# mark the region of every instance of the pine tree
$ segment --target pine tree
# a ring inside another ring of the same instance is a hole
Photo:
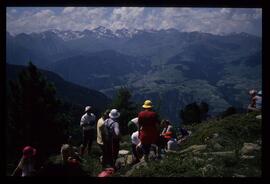
[[[119,119],[119,123],[121,134],[125,135],[126,134],[128,133],[128,128],[127,126],[129,121],[133,118],[137,116],[138,110],[136,104],[130,100],[132,96],[129,90],[125,87],[121,87],[117,92],[117,94],[115,98],[113,100],[112,104],[110,105],[111,109],[114,108],[118,110],[121,114]]]
[[[55,87],[45,79],[35,66],[30,62],[26,70],[22,71],[19,75],[19,79],[15,81],[10,81],[8,88],[8,109],[7,116],[8,114],[7,140],[10,145],[9,149],[21,148],[26,145],[31,145],[36,147],[41,158],[45,158],[52,153],[58,152],[61,144],[65,142],[66,135],[66,131],[69,122],[67,114],[60,113],[61,101],[55,97],[56,91]],[[16,150],[9,150],[14,152]]]

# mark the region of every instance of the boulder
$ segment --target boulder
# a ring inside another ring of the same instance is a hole
[[[220,156],[234,156],[235,154],[235,152],[233,151],[222,151],[224,152],[221,151],[219,152],[212,152],[206,153],[204,154],[208,154]]]
[[[250,156],[246,155],[242,155],[241,158],[242,159],[246,160],[253,159],[256,157],[253,155]]]
[[[262,147],[257,144],[251,143],[244,143],[242,148],[240,152],[241,152],[242,155],[249,155],[255,152],[255,151],[259,151],[261,148]]]
[[[245,175],[241,175],[236,173],[232,176],[235,177],[247,177]]]
[[[206,149],[207,145],[193,145],[179,152],[180,153],[195,152],[197,152],[202,151]]]
[[[218,143],[214,143],[213,148],[213,149],[218,151],[223,149],[224,147]]]
[[[260,119],[261,120],[262,119],[262,115],[258,115],[257,114],[256,119]]]
[[[147,163],[144,161],[142,161],[138,163],[133,165],[131,169],[126,172],[125,175],[127,177],[131,176],[134,171],[134,170],[139,169],[142,167],[147,167]]]

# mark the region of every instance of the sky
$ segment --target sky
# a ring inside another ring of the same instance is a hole
[[[86,29],[93,29],[100,26],[113,30],[125,28],[130,30],[137,29],[157,30],[173,28],[185,32],[190,32],[195,31],[216,34],[224,34],[244,32],[259,36],[262,34],[262,9],[258,8],[173,8],[157,7],[159,8],[143,7],[7,7],[6,12],[6,30],[12,34],[39,32],[45,31],[51,29],[82,31]]]

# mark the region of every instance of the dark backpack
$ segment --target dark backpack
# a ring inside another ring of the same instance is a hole
[[[105,121],[105,140],[108,141],[112,140],[112,139],[116,138],[115,132],[114,131],[114,127],[115,121],[111,120],[113,119],[108,119],[106,120]]]

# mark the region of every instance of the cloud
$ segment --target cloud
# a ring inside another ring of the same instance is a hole
[[[62,13],[65,14],[71,13],[75,8],[73,7],[67,7],[63,9]]]
[[[17,13],[17,10],[16,9],[12,9],[11,12],[12,13]]]
[[[248,32],[254,34],[261,35],[261,29],[262,9],[257,9],[243,8],[239,9],[235,8],[164,8],[134,7],[67,7],[58,9],[60,13],[56,13],[54,8],[45,8],[33,11],[31,8],[23,11],[17,11],[15,7],[7,11],[7,30],[14,33],[27,32],[38,32],[46,30],[46,29],[55,28],[62,30],[77,30],[92,29],[99,26],[103,26],[114,30],[123,28],[132,29],[163,29],[174,28],[183,31],[198,31],[216,34],[235,32]],[[16,17],[12,15],[16,12]]]

